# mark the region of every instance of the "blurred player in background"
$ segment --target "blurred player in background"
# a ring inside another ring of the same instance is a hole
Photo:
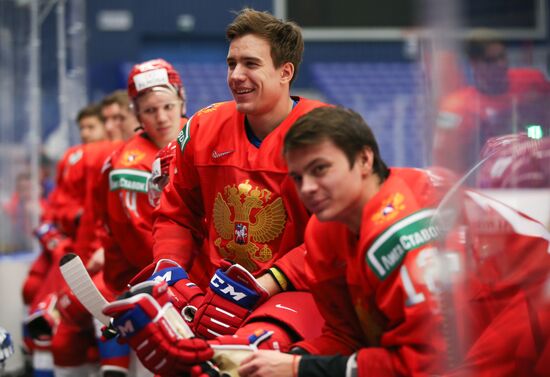
[[[49,347],[51,338],[51,348],[56,369],[56,375],[68,375],[92,373],[95,367],[87,364],[98,360],[92,318],[72,295],[62,280],[57,267],[61,256],[68,252],[75,252],[87,263],[90,273],[94,274],[101,269],[103,262],[103,251],[99,240],[104,229],[98,222],[94,212],[95,185],[97,184],[104,161],[130,131],[138,127],[135,118],[128,117],[124,123],[117,119],[109,128],[104,127],[103,132],[109,139],[97,141],[89,127],[81,127],[83,138],[87,143],[80,145],[68,160],[68,165],[62,171],[63,176],[55,193],[53,203],[63,203],[55,208],[60,214],[54,213],[53,223],[45,223],[38,229],[47,229],[42,236],[43,243],[49,246],[53,251],[50,263],[41,265],[40,269],[33,268],[24,288],[32,286],[31,281],[38,282],[45,277],[32,273],[39,270],[47,273],[46,283],[41,285],[40,292],[31,305],[31,313],[27,327],[35,333],[39,327],[45,344]],[[124,98],[115,94],[107,97],[101,107],[102,112],[108,107],[119,102],[124,106]],[[94,117],[102,121],[100,106],[95,106]],[[105,368],[105,359],[102,354],[101,362]],[[78,119],[87,119],[81,112]],[[48,326],[36,326],[37,323],[49,324]],[[38,260],[44,262],[44,252]],[[43,323],[43,318],[49,319]],[[71,238],[68,233],[74,234]]]
[[[467,41],[465,49],[470,63],[473,81],[473,85],[462,88],[443,98],[437,119],[433,149],[433,164],[453,169],[458,173],[465,173],[477,162],[480,151],[489,138],[510,133],[524,132],[527,126],[537,125],[547,134],[550,130],[550,84],[539,70],[528,68],[509,68],[506,47],[496,34],[489,31],[479,31]]]
[[[117,90],[103,98],[101,102],[101,111],[105,124],[106,129],[110,140],[127,140],[132,137],[139,126],[139,123],[134,112],[131,108],[131,103],[127,91],[120,89],[122,90]]]

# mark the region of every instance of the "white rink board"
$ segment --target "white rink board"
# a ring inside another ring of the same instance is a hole
[[[541,222],[550,230],[550,188],[546,188],[544,189],[488,189],[480,190],[481,193],[494,198],[527,215]]]

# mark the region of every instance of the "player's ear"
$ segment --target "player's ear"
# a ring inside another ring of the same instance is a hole
[[[290,82],[294,76],[294,66],[291,62],[287,62],[281,65],[280,72],[281,82],[287,84],[285,83],[290,83]]]
[[[360,158],[361,168],[364,173],[372,172],[374,159],[374,155],[372,149],[368,148],[364,148],[360,153]]]

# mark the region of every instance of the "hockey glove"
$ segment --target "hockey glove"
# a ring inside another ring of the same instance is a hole
[[[14,353],[14,349],[12,340],[10,335],[4,328],[0,327],[0,366],[2,366],[7,359]]]
[[[52,293],[46,296],[44,300],[40,301],[36,307],[27,318],[25,318],[24,323],[35,346],[40,347],[49,347],[51,344],[52,338],[59,323],[60,316],[56,309],[57,295]]]
[[[156,158],[152,166],[152,170],[151,181],[158,186],[161,191],[169,181],[169,172],[170,164],[176,154],[177,142],[174,140],[164,147],[157,152]]]
[[[221,268],[217,270],[212,278],[204,299],[195,316],[194,327],[196,335],[207,339],[211,339],[218,336],[234,334],[251,312],[268,298],[269,294],[257,281],[252,274],[238,264],[234,264],[224,261]]]
[[[38,240],[41,245],[45,253],[53,254],[60,242],[66,238],[61,231],[59,231],[55,225],[51,223],[43,223],[35,229],[33,233]]]
[[[188,322],[192,322],[198,306],[201,304],[204,294],[200,288],[190,280],[186,271],[178,264],[171,260],[165,259],[161,259],[155,265],[151,265],[143,270],[131,280],[130,286],[145,280],[152,281],[166,281],[169,287],[167,291],[171,301],[174,306]]]
[[[135,350],[138,357],[146,368],[154,373],[166,376],[176,376],[189,371],[192,366],[209,360],[214,353],[211,347],[203,340],[194,338],[186,339],[192,334],[180,315],[174,309],[166,294],[168,287],[166,282],[147,281],[137,285],[119,299],[107,305],[102,311],[107,315],[113,317],[113,326],[118,333],[122,343],[126,342]]]
[[[177,144],[177,141],[173,141],[158,151],[155,159],[152,165],[151,177],[148,189],[148,194],[150,203],[155,206],[158,206],[161,193],[164,188],[169,182],[170,164],[175,156]]]

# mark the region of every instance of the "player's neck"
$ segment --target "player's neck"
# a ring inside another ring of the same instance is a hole
[[[353,209],[350,213],[346,223],[348,227],[354,234],[359,235],[361,228],[363,213],[366,204],[375,197],[378,192],[379,192],[383,182],[378,175],[372,174],[364,181],[363,185],[362,194],[355,203]]]
[[[249,114],[246,115],[247,121],[250,128],[254,134],[258,139],[263,140],[267,135],[281,124],[291,112],[294,104],[293,100],[288,96],[286,100],[280,102],[268,113],[259,115]]]

